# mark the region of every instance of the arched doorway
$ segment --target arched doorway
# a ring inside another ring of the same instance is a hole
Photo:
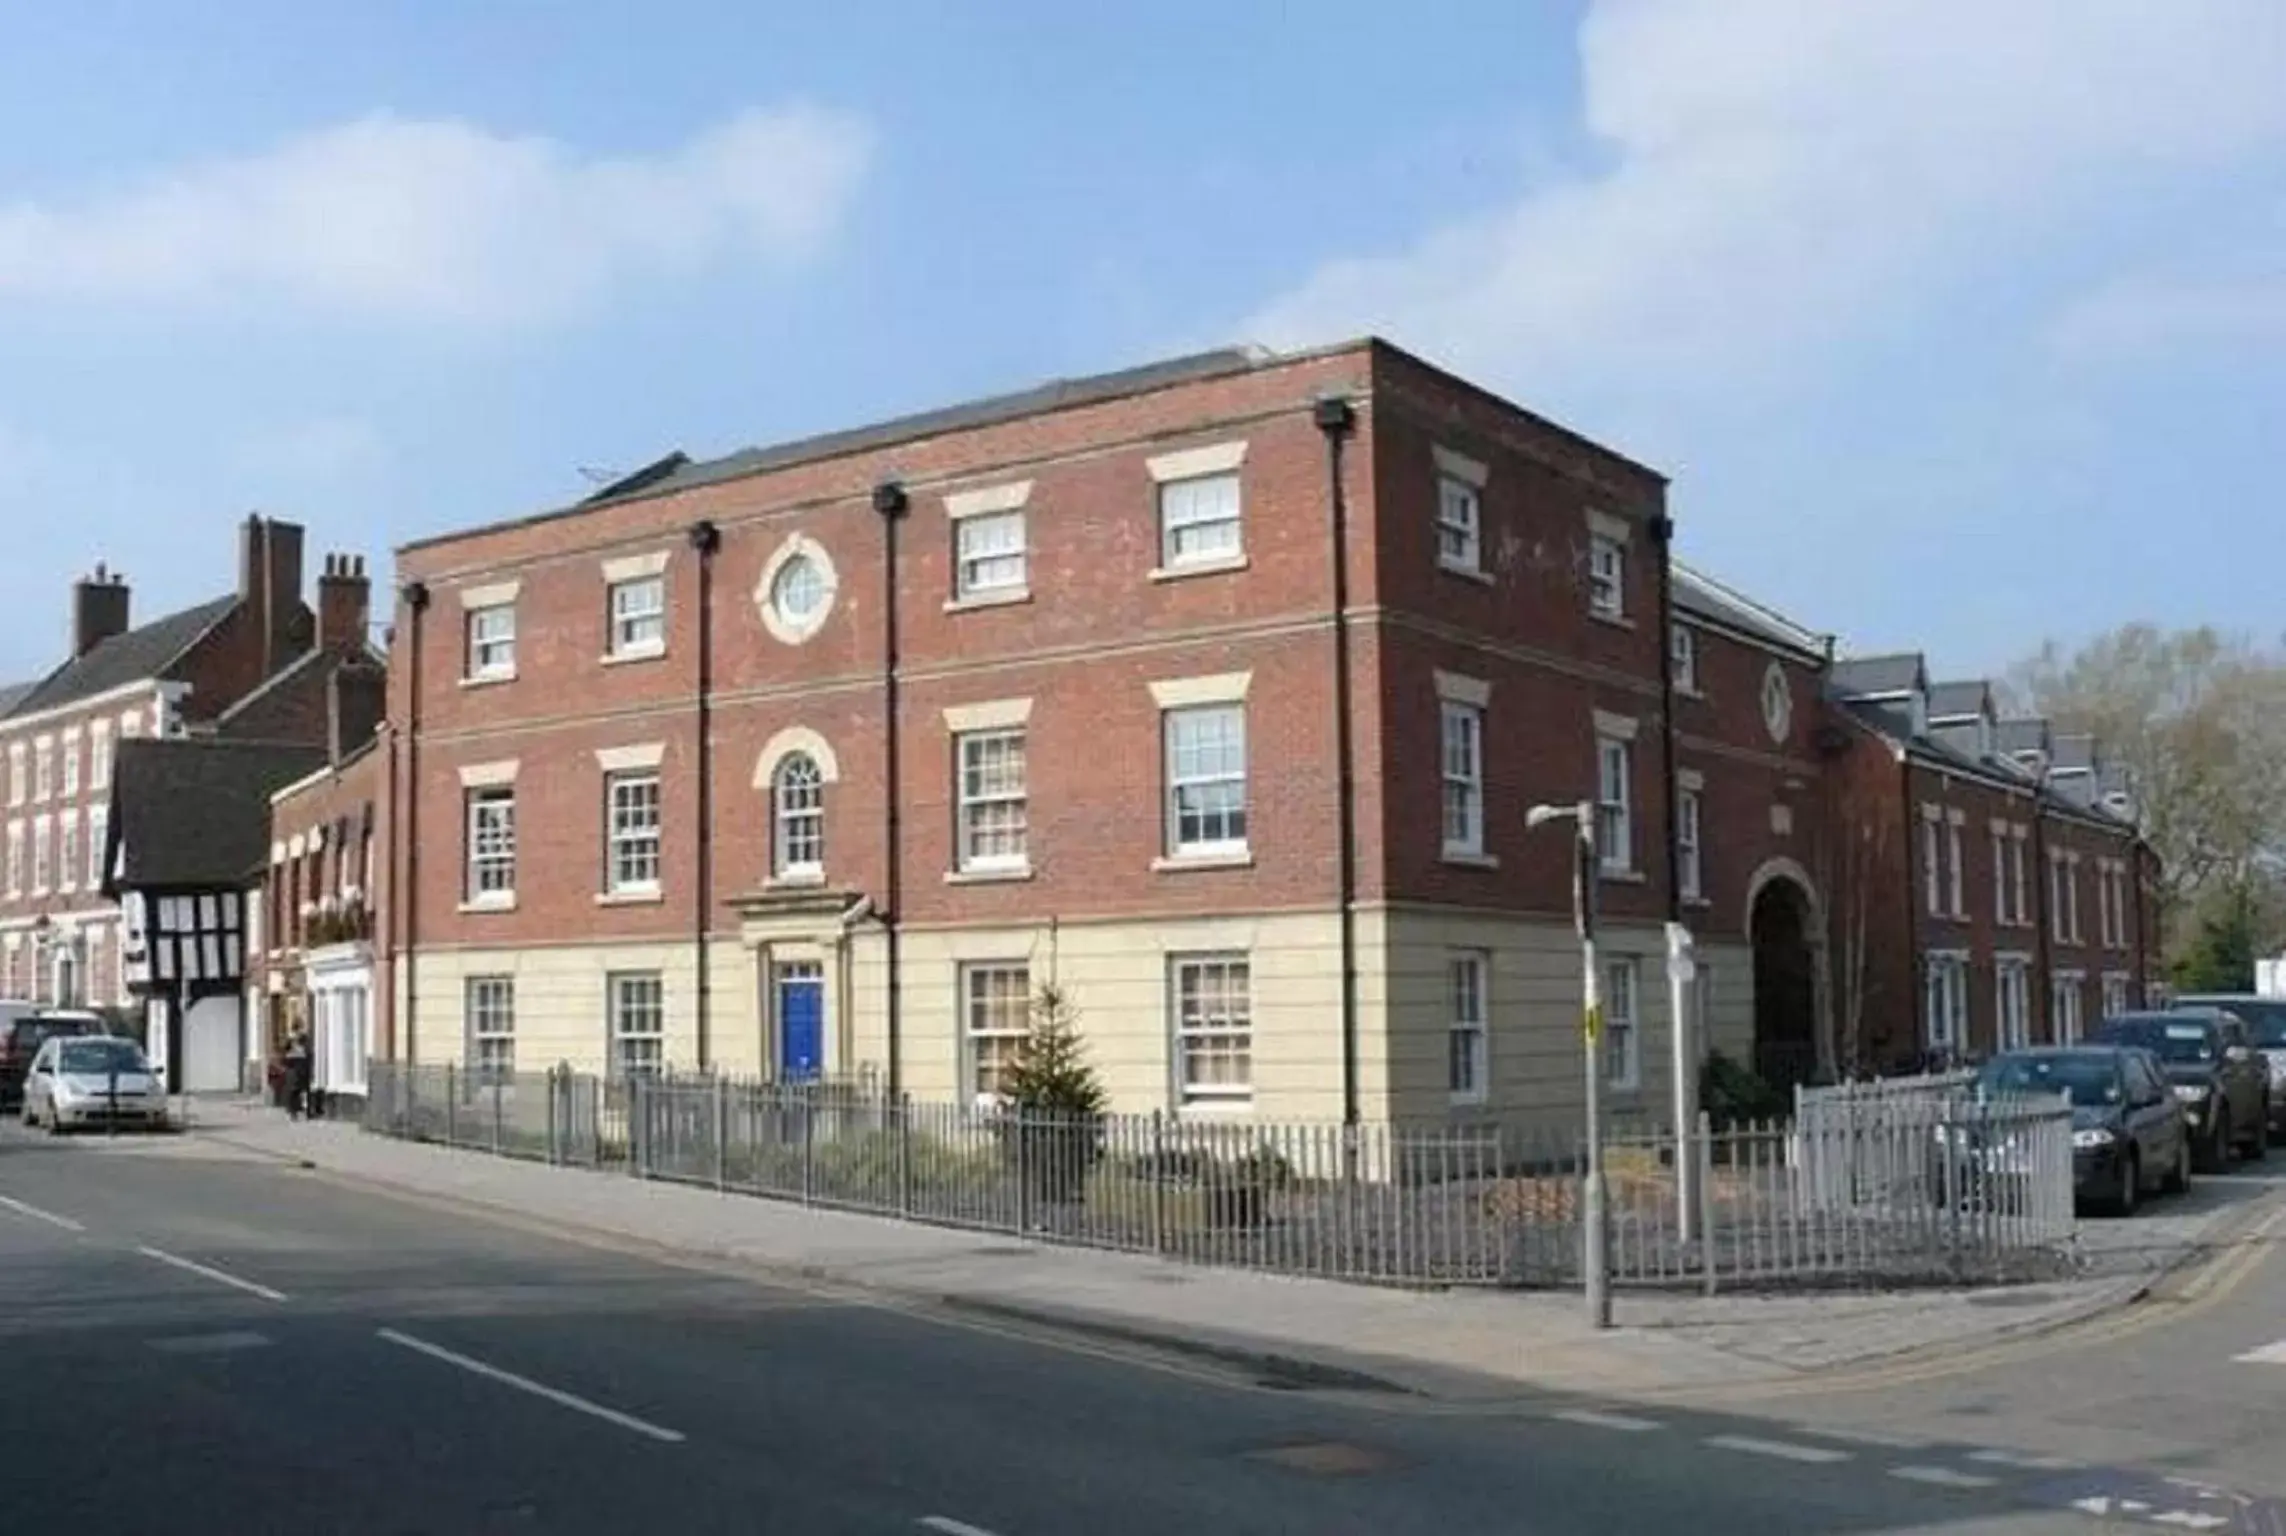
[[[1754,1063],[1758,1076],[1784,1090],[1813,1080],[1819,1069],[1816,968],[1811,907],[1808,892],[1792,878],[1780,876],[1763,883],[1753,899],[1750,921],[1754,982]]]

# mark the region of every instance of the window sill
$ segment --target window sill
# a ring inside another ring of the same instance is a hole
[[[458,686],[465,690],[512,683],[517,680],[517,673],[512,670],[507,671],[463,676],[458,681]]]
[[[1447,848],[1441,852],[1441,862],[1450,865],[1485,870],[1496,870],[1501,866],[1498,857],[1478,850]]]
[[[1599,879],[1608,882],[1640,885],[1648,883],[1648,875],[1643,869],[1603,867],[1599,869]]]
[[[1679,899],[1684,907],[1703,911],[1712,909],[1713,904],[1711,899],[1702,894],[1685,894]]]
[[[1635,620],[1624,612],[1612,613],[1590,607],[1587,614],[1591,619],[1599,623],[1623,630],[1632,631],[1637,628]]]
[[[1176,581],[1190,578],[1242,572],[1250,567],[1250,557],[1242,553],[1234,556],[1226,556],[1155,568],[1149,574],[1148,579],[1156,583]]]
[[[1450,1108],[1473,1110],[1484,1108],[1488,1102],[1488,1094],[1481,1090],[1463,1092],[1452,1092],[1448,1094],[1448,1104]]]
[[[514,912],[517,908],[517,899],[512,895],[504,897],[495,897],[476,900],[464,900],[457,904],[456,911],[464,915]]]
[[[943,605],[943,610],[947,614],[1026,604],[1032,600],[1031,590],[1027,586],[1022,588],[990,589],[947,599]]]
[[[1251,1094],[1226,1098],[1210,1098],[1179,1102],[1175,1112],[1179,1120],[1195,1120],[1218,1121],[1251,1118],[1254,1111],[1254,1103]]]
[[[1151,869],[1156,872],[1182,872],[1235,869],[1253,867],[1254,857],[1249,849],[1226,852],[1163,855],[1152,859]]]
[[[596,906],[603,907],[649,905],[661,904],[664,900],[663,889],[653,888],[620,890],[598,893],[594,899]]]
[[[600,664],[607,667],[619,666],[664,660],[669,653],[664,645],[634,648],[623,651],[608,652],[600,658]]]
[[[1481,567],[1459,564],[1440,559],[1438,565],[1439,572],[1490,587],[1495,584],[1495,576]]]
[[[763,881],[763,889],[770,891],[795,890],[822,888],[826,883],[824,872],[820,869],[789,872],[771,876]]]
[[[1678,684],[1674,690],[1677,697],[1706,703],[1709,695],[1701,688],[1694,686],[1685,686]]]
[[[1024,882],[1034,878],[1034,869],[1028,864],[1011,866],[966,868],[947,871],[943,881],[948,885],[968,885]]]

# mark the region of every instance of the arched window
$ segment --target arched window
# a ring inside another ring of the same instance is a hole
[[[779,879],[822,876],[824,833],[823,777],[817,764],[808,753],[794,752],[782,759],[773,777],[774,873]]]

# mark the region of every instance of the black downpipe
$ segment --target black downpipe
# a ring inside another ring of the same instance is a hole
[[[2056,1020],[2054,961],[2052,936],[2054,875],[2047,860],[2048,819],[2045,801],[2048,779],[2045,767],[2033,798],[2033,843],[2030,875],[2036,891],[2036,960],[2044,1037],[2052,1044],[2064,1043],[2055,1038]]]
[[[1359,1031],[1357,961],[1354,914],[1356,875],[1351,655],[1347,622],[1347,514],[1344,484],[1344,442],[1355,426],[1355,411],[1346,399],[1328,398],[1317,401],[1313,420],[1326,439],[1332,560],[1331,604],[1334,642],[1335,752],[1337,772],[1339,932],[1340,936],[1343,1117],[1345,1126],[1355,1127],[1360,1121],[1358,1086]]]
[[[408,1064],[417,1063],[417,925],[420,889],[419,836],[420,779],[419,762],[422,717],[424,616],[431,596],[425,583],[416,580],[405,585],[402,596],[409,612],[408,713],[405,749],[404,879],[400,898],[403,914],[404,1013],[400,1060]]]
[[[695,699],[696,766],[694,952],[696,983],[696,1046],[698,1067],[702,1072],[711,1069],[711,985],[708,938],[712,908],[713,870],[711,839],[713,813],[713,770],[711,723],[713,558],[720,546],[720,529],[710,520],[701,519],[688,529],[689,544],[698,557],[697,640]]]
[[[893,1099],[902,1093],[900,932],[902,883],[898,586],[898,526],[910,506],[904,487],[889,480],[874,487],[873,508],[882,519],[884,536],[883,647],[885,836],[886,840],[885,909],[880,914],[885,929],[887,1089]]]
[[[1921,913],[1927,875],[1923,867],[1922,843],[1913,795],[1913,766],[1909,749],[1899,764],[1900,800],[1904,837],[1904,866],[1908,882],[1904,905],[1911,992],[1908,1017],[1914,1020],[1911,1038],[1919,1043],[1927,1031],[1928,961],[1921,948]],[[1913,1053],[1922,1071],[1931,1069],[1931,1047],[1924,1043]],[[1934,1063],[1939,1069],[1950,1069],[1951,1061]]]
[[[1658,599],[1660,642],[1660,676],[1662,707],[1662,761],[1667,877],[1666,904],[1668,922],[1680,924],[1684,918],[1680,880],[1679,800],[1676,761],[1676,705],[1674,667],[1674,622],[1672,571],[1673,520],[1663,512],[1649,522],[1648,531],[1659,552],[1659,580]]]

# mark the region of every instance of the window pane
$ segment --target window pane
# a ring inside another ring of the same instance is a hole
[[[815,762],[805,753],[794,753],[783,760],[776,773],[773,788],[775,831],[774,864],[777,874],[812,874],[822,869],[824,818],[823,814],[822,775]]]
[[[1239,476],[1230,474],[1167,483],[1159,488],[1163,540],[1162,561],[1171,565],[1238,554],[1241,547]]]
[[[966,965],[962,975],[963,1008],[972,1072],[971,1092],[978,1098],[1002,1096],[1008,1070],[1018,1057],[1029,1026],[1030,990],[1028,967],[1019,961]]]
[[[1243,846],[1247,835],[1245,726],[1243,709],[1235,705],[1172,710],[1165,716],[1173,844],[1176,850]]]
[[[1180,959],[1173,964],[1179,1089],[1185,1102],[1243,1100],[1251,1095],[1250,962],[1238,957]]]
[[[963,735],[959,742],[959,796],[961,839],[960,859],[964,867],[982,864],[1018,865],[1025,860],[1027,849],[1026,738],[1020,729]]]

